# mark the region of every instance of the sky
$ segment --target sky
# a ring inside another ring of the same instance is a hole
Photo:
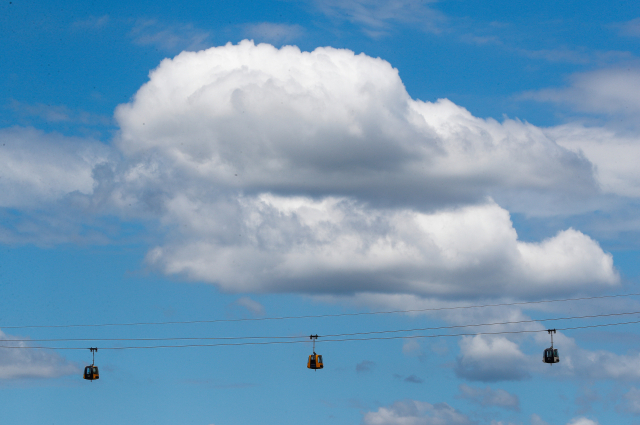
[[[365,0],[214,2],[109,2],[1,0],[0,9],[0,406],[3,423],[121,424],[551,425],[640,424],[640,318],[640,219],[640,172],[635,164],[640,151],[640,5],[633,2],[572,1],[556,2]],[[307,370],[307,358],[314,350],[310,335],[319,335],[314,348],[325,359],[322,371]],[[544,365],[541,352],[552,344],[547,329],[558,329],[552,338],[561,362]],[[93,361],[92,346],[101,379],[83,381],[82,369]]]

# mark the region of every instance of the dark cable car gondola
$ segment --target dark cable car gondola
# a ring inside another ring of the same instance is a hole
[[[95,352],[97,352],[97,347],[95,348],[90,348],[91,351],[93,355],[93,358],[92,365],[88,366],[85,367],[84,372],[84,379],[87,380],[91,380],[91,381],[99,379],[99,373],[98,368],[95,364]]]
[[[95,380],[99,379],[99,374],[98,367],[93,365],[89,366],[86,366],[84,372],[84,379],[89,380]]]
[[[310,335],[310,339],[314,340],[313,341],[313,354],[309,356],[307,367],[314,370],[321,369],[323,368],[323,364],[322,355],[320,355],[316,354],[315,349],[315,341],[318,337],[318,335]]]
[[[559,361],[559,359],[558,350],[553,348],[553,333],[556,333],[556,329],[551,329],[546,331],[551,335],[551,346],[550,348],[546,348],[543,353],[543,362],[551,364],[560,362]]]

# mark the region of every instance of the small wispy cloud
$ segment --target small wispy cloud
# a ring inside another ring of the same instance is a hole
[[[65,105],[51,105],[39,103],[33,104],[26,103],[15,100],[11,100],[7,108],[12,110],[17,114],[23,117],[36,117],[48,123],[71,123],[80,124],[88,126],[106,126],[113,125],[112,117],[103,115],[96,114],[81,110],[74,110],[69,108]]]
[[[85,19],[74,22],[71,26],[75,29],[79,29],[98,30],[104,28],[109,24],[111,19],[108,15],[98,16],[100,17],[92,16]]]
[[[375,368],[376,364],[375,362],[367,360],[365,360],[360,363],[356,365],[356,372],[361,373],[370,372]]]
[[[601,401],[601,397],[596,390],[588,386],[584,386],[579,390],[580,396],[576,397],[575,404],[580,407],[576,411],[577,414],[585,414],[592,411],[593,407],[595,403]]]
[[[585,417],[576,417],[578,418],[574,418],[566,425],[599,425],[599,423],[597,420],[595,421]]]
[[[299,25],[282,24],[266,22],[259,23],[247,24],[244,27],[244,33],[246,37],[256,40],[258,42],[265,42],[276,45],[290,43],[298,39],[304,35],[304,28]]]
[[[180,382],[188,385],[203,386],[212,388],[225,389],[249,388],[258,386],[257,384],[251,383],[245,383],[241,382],[235,383],[221,383],[211,380],[186,379]]]
[[[576,65],[595,64],[601,66],[623,62],[634,61],[635,57],[631,52],[612,50],[598,50],[579,45],[557,43],[538,46],[542,48],[530,47],[523,47],[521,30],[508,23],[496,22],[485,23],[468,20],[457,20],[449,19],[448,33],[458,34],[458,40],[462,43],[485,47],[494,46],[502,49],[507,53],[535,60],[544,61],[551,63],[559,63]],[[635,31],[640,37],[640,19],[625,24],[616,26],[622,32],[627,35],[636,35]]]
[[[316,5],[320,11],[331,18],[345,20],[361,27],[363,32],[373,38],[377,38],[386,35],[393,28],[393,24],[413,24],[428,32],[437,33],[441,32],[446,19],[442,13],[430,7],[429,4],[436,1],[396,0],[391,1],[377,0],[328,0],[324,1],[316,0]]]
[[[618,406],[618,410],[636,415],[640,415],[640,390],[632,386],[629,391],[623,396],[623,400],[622,405]]]
[[[595,64],[595,65],[604,66],[622,62],[629,62],[635,59],[632,53],[624,51],[613,51],[591,50],[584,47],[577,47],[561,46],[556,48],[532,50],[519,48],[507,47],[508,50],[521,56],[536,60],[543,60],[552,63],[564,63],[576,65]]]
[[[445,424],[470,425],[477,422],[471,420],[465,415],[445,403],[432,404],[413,400],[396,401],[393,405],[386,407],[379,407],[376,412],[369,412],[365,413],[362,419],[362,424],[367,425],[377,425],[422,424]]]
[[[439,340],[441,341],[436,341],[430,344],[430,349],[435,353],[441,356],[445,356],[449,353],[449,349],[447,343],[443,340]]]
[[[414,339],[410,339],[405,341],[402,347],[402,350],[403,354],[411,356],[418,356],[423,354],[422,351],[420,344]]]
[[[489,35],[464,34],[460,36],[461,41],[465,42],[465,43],[483,46],[484,45],[502,45],[503,43],[501,39],[497,36]]]
[[[536,414],[532,414],[531,419],[531,425],[549,425],[546,421],[542,420],[542,418]]]
[[[425,381],[414,374],[412,374],[404,379],[405,382],[421,384]]]
[[[622,23],[614,24],[613,28],[617,29],[619,34],[623,36],[636,37],[640,37],[640,18],[636,18]]]
[[[231,308],[239,307],[248,312],[253,316],[265,316],[265,309],[263,305],[258,302],[253,300],[250,298],[245,296],[240,298],[230,305]]]
[[[197,28],[191,24],[177,24],[171,25],[165,24],[154,19],[138,19],[130,33],[135,44],[143,46],[154,46],[163,50],[171,52],[175,52],[185,50],[200,50],[210,46],[208,40],[210,36],[209,32]]]
[[[608,114],[631,115],[635,118],[640,109],[640,67],[617,67],[584,73],[574,74],[570,79],[570,86],[562,88],[553,88],[545,89],[534,92],[526,92],[521,96],[525,99],[532,99],[538,101],[569,104],[579,111]]]
[[[545,49],[535,50],[517,49],[517,52],[524,56],[534,59],[541,59],[549,62],[556,63],[586,64],[593,62],[592,54],[584,49],[573,49],[566,47],[560,47],[553,49]]]
[[[461,393],[457,398],[466,399],[479,404],[485,407],[490,406],[494,406],[516,411],[520,411],[519,399],[517,395],[511,394],[506,391],[500,389],[494,390],[487,386],[486,388],[476,388],[463,384],[459,386]]]

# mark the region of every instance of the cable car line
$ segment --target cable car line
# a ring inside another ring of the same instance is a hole
[[[353,338],[331,339],[323,339],[323,342],[369,341],[374,340],[410,339],[448,337],[487,335],[515,334],[548,332],[547,328],[537,330],[502,331],[492,332],[463,333],[453,334],[419,335],[379,337]],[[202,347],[236,346],[257,345],[296,344],[308,342],[305,340],[298,340],[294,341],[274,341],[204,344],[166,345],[144,346],[99,347],[102,350],[150,349],[163,348],[179,348]],[[74,347],[22,346],[8,346],[0,345],[0,348],[27,349],[75,350],[86,350],[88,347]],[[640,323],[640,320],[605,324],[578,326],[574,327],[556,328],[560,331],[614,326]],[[0,342],[8,342],[12,340],[4,340]],[[319,334],[320,339],[325,337]]]
[[[531,301],[477,305],[446,307],[419,309],[384,311],[312,315],[289,316],[254,318],[230,319],[196,320],[186,321],[144,322],[120,323],[86,324],[58,325],[36,325],[0,326],[3,329],[47,328],[99,327],[123,326],[161,325],[182,324],[216,323],[231,322],[258,321],[300,319],[353,316],[388,314],[412,313],[432,311],[440,311],[479,308],[507,306],[536,304],[601,299],[625,297],[640,296],[640,293],[631,293],[629,294],[622,294],[586,297],[549,300]]]
[[[407,332],[430,330],[450,329],[459,328],[474,327],[491,326],[539,322],[565,320],[572,320],[593,318],[617,316],[627,315],[640,314],[640,311],[636,312],[614,313],[607,314],[578,316],[555,318],[528,320],[515,321],[499,322],[479,324],[458,325],[435,327],[421,328],[397,330],[377,331],[364,332],[323,335],[323,337],[330,337],[349,336],[386,333]]]
[[[411,332],[431,330],[451,329],[473,327],[505,325],[528,323],[565,320],[574,320],[594,318],[618,316],[640,314],[640,310],[633,312],[613,313],[594,315],[590,315],[528,320],[500,322],[477,324],[457,325],[419,328],[392,330],[362,332],[333,334],[327,334],[322,336],[323,338],[330,337],[334,337],[364,335],[405,332]],[[40,339],[13,339],[5,341],[18,342],[62,342],[95,341],[105,342],[112,341],[160,341],[205,340],[234,340],[257,339],[295,339],[306,338],[306,336],[248,336],[246,337],[175,337],[153,338],[62,338]]]

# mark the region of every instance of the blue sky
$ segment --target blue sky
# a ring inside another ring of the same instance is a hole
[[[537,3],[395,0],[216,2],[48,2],[13,0],[0,3],[0,343],[0,405],[4,423],[85,423],[89,414],[96,424],[266,424],[575,425],[640,424],[640,358],[638,324],[570,330],[566,328],[637,320],[637,314],[546,322],[554,318],[640,312],[637,296],[601,298],[638,291],[640,175],[635,164],[640,154],[640,7],[632,3],[579,2]],[[224,338],[277,337],[292,344],[116,349],[154,345],[212,345]],[[402,338],[335,342],[329,335],[445,327],[445,329],[380,334]],[[548,328],[560,329],[553,339],[562,361],[544,366],[539,358],[549,343]],[[99,347],[95,360],[102,376],[95,383],[80,379],[93,345]],[[313,372],[304,367],[312,349],[309,334],[320,334],[315,350],[324,357],[325,369]],[[586,297],[590,300],[521,304],[529,302]],[[489,304],[513,305],[463,309],[453,307]],[[396,310],[413,313],[352,315]],[[136,326],[65,326],[132,323]]]

